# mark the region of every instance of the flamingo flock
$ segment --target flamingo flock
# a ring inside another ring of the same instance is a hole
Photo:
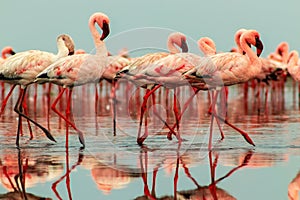
[[[110,20],[108,16],[98,11],[90,16],[88,23],[96,51],[96,54],[89,54],[82,50],[75,51],[75,43],[68,34],[62,34],[57,37],[58,54],[37,50],[31,50],[15,53],[11,47],[3,48],[0,63],[0,79],[2,83],[1,87],[4,88],[4,83],[11,84],[11,89],[3,100],[0,115],[4,112],[8,100],[16,86],[20,85],[20,91],[18,99],[13,109],[18,115],[18,126],[15,146],[19,147],[19,142],[22,131],[22,117],[27,120],[29,130],[32,140],[33,136],[32,124],[40,128],[51,141],[56,141],[50,130],[44,127],[38,122],[32,119],[28,114],[27,104],[25,99],[27,88],[32,85],[47,84],[54,84],[59,86],[59,92],[51,105],[52,110],[78,133],[80,142],[85,148],[84,132],[77,127],[72,117],[72,91],[74,87],[90,84],[97,84],[103,80],[112,83],[111,97],[113,104],[113,133],[117,138],[116,119],[116,110],[115,105],[119,97],[115,94],[120,80],[126,80],[134,84],[138,87],[146,89],[140,109],[139,127],[137,131],[137,144],[142,145],[148,136],[147,121],[148,98],[152,98],[152,104],[155,104],[155,92],[163,88],[167,90],[174,90],[173,102],[174,124],[169,124],[154,108],[154,114],[168,129],[167,138],[171,141],[173,134],[177,139],[179,143],[184,142],[184,132],[180,131],[180,121],[185,111],[191,103],[194,96],[200,91],[208,92],[210,99],[210,106],[206,109],[210,117],[210,131],[208,145],[208,149],[212,150],[212,126],[216,121],[223,141],[225,135],[220,124],[222,122],[229,126],[241,134],[248,143],[255,146],[254,142],[245,130],[239,128],[229,122],[227,118],[227,99],[231,85],[243,85],[245,97],[250,85],[256,89],[256,98],[260,98],[260,87],[267,87],[273,82],[284,82],[288,74],[296,81],[300,81],[300,68],[298,59],[299,55],[296,50],[290,51],[287,42],[280,43],[277,49],[266,58],[262,58],[263,44],[260,33],[256,30],[250,29],[237,29],[234,39],[236,46],[229,52],[218,52],[214,41],[208,37],[203,37],[198,40],[199,54],[189,52],[186,36],[178,32],[170,34],[166,41],[168,52],[160,52],[150,53],[137,57],[132,57],[119,55],[111,56],[104,40],[109,37],[110,27]],[[177,104],[177,90],[181,87],[189,87],[194,91],[181,109]],[[57,108],[57,104],[62,100],[63,94],[68,91],[65,115]],[[217,104],[219,96],[221,101],[220,108]],[[145,127],[144,134],[142,131],[143,119]],[[66,134],[66,147],[68,144],[68,134]],[[268,90],[266,89],[264,98],[267,98]],[[94,99],[98,102],[97,92]],[[96,25],[100,28],[101,34],[97,29]]]

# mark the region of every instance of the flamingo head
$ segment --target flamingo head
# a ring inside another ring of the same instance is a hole
[[[100,40],[102,41],[109,35],[110,31],[109,25],[110,21],[107,15],[103,13],[99,12],[96,13],[95,13],[90,17],[90,21],[94,23],[97,23],[98,25],[102,30],[102,34]]]
[[[281,42],[278,46],[276,50],[276,54],[277,52],[280,56],[284,56],[282,55],[286,52],[288,52],[289,46],[287,42]]]
[[[5,47],[2,49],[2,58],[5,59],[7,54],[10,55],[14,55],[15,53],[13,50],[13,48],[9,46]]]
[[[256,48],[256,52],[258,57],[260,56],[263,50],[263,44],[261,40],[260,41],[260,36],[258,32],[255,30],[250,30],[246,31],[246,32],[242,34],[241,39],[241,40],[245,40],[247,44],[251,47],[251,45],[254,45]]]
[[[75,51],[75,47],[73,39],[71,38],[72,37],[66,34],[60,34],[62,35],[58,36],[57,40],[62,40],[67,48],[68,48],[69,53],[67,54],[69,55],[73,55]]]
[[[183,34],[179,32],[175,32],[175,33],[170,34],[168,38],[168,43],[176,44],[176,45],[182,49],[182,52],[188,52],[188,46],[186,40],[186,36]]]

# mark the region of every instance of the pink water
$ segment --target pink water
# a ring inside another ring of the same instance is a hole
[[[208,99],[206,92],[201,92],[182,118],[180,133],[185,140],[180,146],[174,137],[172,141],[166,139],[167,130],[152,113],[153,105],[148,114],[149,136],[142,148],[136,144],[139,107],[142,100],[134,86],[121,85],[117,93],[117,136],[113,137],[110,92],[110,85],[105,82],[100,90],[96,114],[95,107],[94,86],[74,89],[73,104],[74,123],[85,133],[86,148],[82,151],[75,131],[69,127],[69,148],[65,147],[66,124],[51,111],[48,116],[48,108],[57,93],[55,86],[50,100],[41,94],[45,92],[39,87],[36,107],[34,106],[33,89],[31,89],[28,99],[29,115],[44,126],[49,128],[58,143],[50,142],[37,127],[33,126],[34,139],[30,141],[26,121],[23,121],[23,134],[19,151],[15,145],[15,137],[17,130],[17,115],[12,111],[17,95],[17,90],[7,106],[5,113],[1,118],[0,177],[1,181],[0,192],[0,199],[11,195],[22,196],[26,193],[26,197],[36,199],[32,195],[57,199],[165,199],[181,198],[190,199],[257,199],[289,199],[298,199],[300,184],[300,134],[298,89],[292,85],[292,81],[288,80],[282,93],[271,89],[265,106],[263,91],[260,101],[253,97],[254,91],[249,88],[248,99],[244,99],[243,90],[238,87],[231,88],[228,104],[228,119],[237,126],[247,131],[255,143],[255,147],[248,144],[237,132],[222,124],[225,135],[224,141],[219,141],[220,135],[216,125],[214,128],[214,147],[212,152],[208,154],[207,147],[210,117],[207,113]],[[174,121],[172,110],[172,91],[161,90],[156,97],[156,108],[171,125]],[[177,93],[179,105],[182,106],[190,92],[188,88]],[[16,181],[22,173],[24,184]],[[64,112],[65,102],[59,108]]]

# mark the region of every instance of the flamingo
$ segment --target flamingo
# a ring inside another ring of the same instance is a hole
[[[263,49],[263,45],[260,39],[259,33],[255,30],[247,30],[241,35],[240,42],[241,49],[245,52],[245,56],[239,53],[231,52],[225,53],[221,53],[211,56],[207,57],[207,59],[203,59],[201,63],[195,68],[185,73],[183,76],[188,79],[194,79],[207,84],[211,87],[215,87],[216,88],[224,86],[228,86],[246,82],[257,77],[261,73],[262,67],[262,63],[258,56],[260,55]],[[244,137],[249,144],[255,145],[251,138],[242,130],[238,130]],[[212,102],[213,115],[216,116],[214,112],[215,103],[218,95],[218,89]],[[256,55],[249,46],[250,45],[254,45],[257,49]],[[210,133],[209,145],[208,149],[211,149],[211,142],[212,136]],[[227,120],[224,120],[217,116],[221,120],[223,120],[226,124]]]
[[[35,82],[40,83],[48,82],[63,86],[63,88],[58,95],[51,107],[53,111],[59,115],[62,118],[78,132],[79,136],[79,140],[81,144],[85,147],[85,143],[84,139],[83,134],[70,120],[56,109],[56,105],[61,98],[66,89],[69,88],[69,92],[68,103],[66,113],[69,114],[71,110],[71,100],[73,87],[83,85],[89,83],[94,83],[99,81],[107,65],[107,55],[108,53],[105,44],[103,40],[109,35],[109,20],[108,16],[103,13],[98,12],[91,15],[88,22],[90,31],[91,32],[96,50],[96,55],[86,54],[78,54],[66,57],[59,60],[55,62],[38,74]],[[95,22],[102,30],[102,36],[98,31],[95,26]],[[68,134],[66,134],[66,146],[68,146]]]
[[[175,45],[182,48],[182,52],[187,52],[188,48],[186,42],[186,36],[178,32],[176,32],[169,35],[167,42],[167,46],[170,53],[163,52],[151,53],[145,55],[141,57],[134,59],[134,61],[117,73],[115,78],[120,78],[122,77],[127,79],[135,84],[140,87],[146,88],[147,90],[145,96],[142,98],[144,99],[141,107],[141,111],[139,125],[137,141],[138,145],[142,145],[144,141],[147,137],[148,133],[147,129],[146,129],[144,134],[145,135],[141,136],[141,128],[144,114],[147,108],[146,103],[147,105],[147,99],[162,85],[154,83],[156,81],[147,80],[145,77],[145,70],[150,67],[155,65],[154,63],[159,60],[173,54],[179,53],[180,52]],[[167,125],[171,132],[172,131],[166,122],[158,115],[157,115],[160,119],[162,121]],[[145,129],[147,126],[146,117],[145,119]],[[152,97],[154,101],[154,96],[152,96]],[[177,139],[181,140],[180,138]]]
[[[271,53],[268,57],[269,58],[279,62],[283,62],[286,63],[289,55],[289,46],[287,42],[282,42],[279,44],[278,45],[275,51],[276,52]]]
[[[14,111],[18,113],[19,115],[18,131],[16,139],[16,144],[19,148],[19,139],[21,123],[21,117],[23,117],[30,121],[41,129],[44,130],[43,131],[50,140],[55,141],[54,137],[53,137],[49,131],[38,123],[33,120],[26,115],[26,108],[24,114],[22,106],[26,92],[28,86],[34,81],[37,74],[47,67],[56,60],[66,56],[74,53],[74,45],[73,41],[69,35],[63,34],[57,37],[57,44],[58,52],[56,55],[52,53],[47,52],[38,50],[32,50],[16,53],[15,55],[11,56],[4,61],[0,67],[0,80],[10,83],[14,85],[8,95],[12,94],[12,91],[16,85],[20,85],[21,89],[17,103],[15,104]]]
[[[300,80],[300,67],[298,63],[299,58],[299,54],[298,51],[294,50],[292,51],[291,51],[288,58],[287,69],[290,75],[291,75],[293,79],[299,82]]]
[[[1,54],[2,57],[0,59],[0,67],[1,65],[5,60],[7,57],[7,55],[11,55],[10,56],[15,54],[15,52],[12,47],[8,46],[7,46],[3,48]],[[1,115],[2,114],[5,107],[7,103],[7,99],[5,99],[2,103],[0,113],[0,117]],[[4,96],[5,90],[4,82],[1,82],[2,92],[2,97]]]

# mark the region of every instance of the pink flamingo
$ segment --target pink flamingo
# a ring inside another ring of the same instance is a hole
[[[290,75],[291,75],[293,79],[299,82],[300,80],[300,67],[298,63],[299,58],[299,54],[296,50],[292,50],[294,51],[291,51],[288,58],[287,69]]]
[[[199,49],[203,52],[205,56],[215,55],[216,53],[216,46],[214,42],[211,38],[207,37],[203,37],[199,39],[197,43],[198,43],[198,45]]]
[[[165,52],[151,53],[135,59],[132,63],[116,74],[116,78],[120,78],[122,77],[127,79],[131,81],[135,84],[139,86],[147,89],[145,96],[142,98],[144,99],[141,107],[140,120],[138,132],[137,143],[141,146],[147,137],[149,132],[145,129],[145,132],[143,136],[141,136],[141,128],[144,114],[147,109],[147,100],[161,85],[156,82],[149,79],[145,78],[146,71],[148,71],[148,68],[152,66],[156,66],[155,62],[170,55],[179,53],[180,51],[176,48],[175,44],[181,48],[183,52],[187,52],[188,48],[186,42],[186,37],[182,34],[177,32],[169,35],[167,44],[170,54]],[[156,116],[160,118],[168,128],[172,131],[166,122],[157,114]],[[147,127],[147,122],[145,117],[145,128]],[[154,96],[152,96],[152,97],[154,101]],[[174,103],[176,100],[174,98]],[[179,135],[179,140],[181,140]]]
[[[30,121],[41,129],[44,130],[43,131],[50,140],[55,141],[55,140],[49,131],[38,123],[33,120],[27,116],[25,107],[25,113],[23,113],[23,103],[27,88],[35,79],[36,75],[56,60],[60,58],[64,57],[70,54],[74,53],[74,45],[73,41],[69,35],[63,34],[58,37],[57,40],[58,53],[56,55],[48,52],[36,50],[31,50],[23,52],[18,53],[6,59],[2,64],[0,70],[0,79],[8,83],[21,86],[21,91],[17,103],[15,104],[14,111],[18,113],[19,115],[18,131],[16,141],[16,145],[19,146],[19,139],[21,123],[21,117],[23,117]],[[14,88],[13,86],[8,95],[9,96]]]
[[[195,79],[201,82],[205,83],[211,87],[217,88],[223,86],[228,86],[246,82],[247,81],[256,78],[258,74],[260,74],[262,66],[262,63],[258,56],[260,55],[263,49],[263,45],[260,39],[260,36],[258,32],[254,30],[249,30],[241,35],[240,41],[241,49],[245,52],[245,56],[239,53],[230,52],[226,53],[221,53],[208,57],[208,59],[204,59],[197,67],[184,74],[184,77],[188,79]],[[213,116],[218,118],[226,123],[228,121],[221,118],[216,115],[214,110],[215,104],[219,92],[217,89],[215,96],[213,97],[212,110]],[[244,137],[249,144],[255,145],[251,139],[244,131],[237,129]],[[257,54],[254,53],[248,45],[253,45],[257,47]],[[212,136],[210,133],[209,145],[208,149],[212,149],[211,142]]]
[[[1,54],[2,57],[0,59],[0,67],[2,64],[8,56],[6,55],[10,55],[10,56],[15,54],[15,53],[12,47],[8,46],[7,46],[3,48]],[[7,103],[7,101],[3,101],[2,104],[0,112],[0,117],[1,115],[2,114],[5,107]],[[2,93],[2,97],[4,97],[5,90],[5,86],[4,84],[6,83],[2,82],[1,81]]]
[[[289,55],[289,46],[287,42],[282,42],[279,44],[278,45],[275,51],[275,52],[272,53],[267,57],[274,60],[280,62],[286,63]]]
[[[78,132],[79,136],[79,140],[81,144],[85,147],[85,143],[82,131],[81,131],[65,116],[56,109],[56,105],[61,98],[66,89],[69,88],[68,104],[67,105],[66,113],[69,114],[71,113],[71,107],[72,91],[74,86],[78,86],[90,83],[94,83],[99,81],[107,65],[107,57],[108,53],[105,44],[103,40],[108,36],[109,32],[109,25],[110,19],[104,14],[99,12],[92,15],[89,20],[89,26],[94,42],[96,50],[96,55],[86,54],[78,54],[66,57],[59,60],[55,62],[36,76],[37,77],[36,81],[37,83],[50,82],[62,86],[63,88],[58,95],[51,107],[53,111],[59,115],[62,118]],[[95,26],[95,22],[102,30],[102,36],[98,31]],[[68,134],[66,134],[66,146],[68,146]]]

